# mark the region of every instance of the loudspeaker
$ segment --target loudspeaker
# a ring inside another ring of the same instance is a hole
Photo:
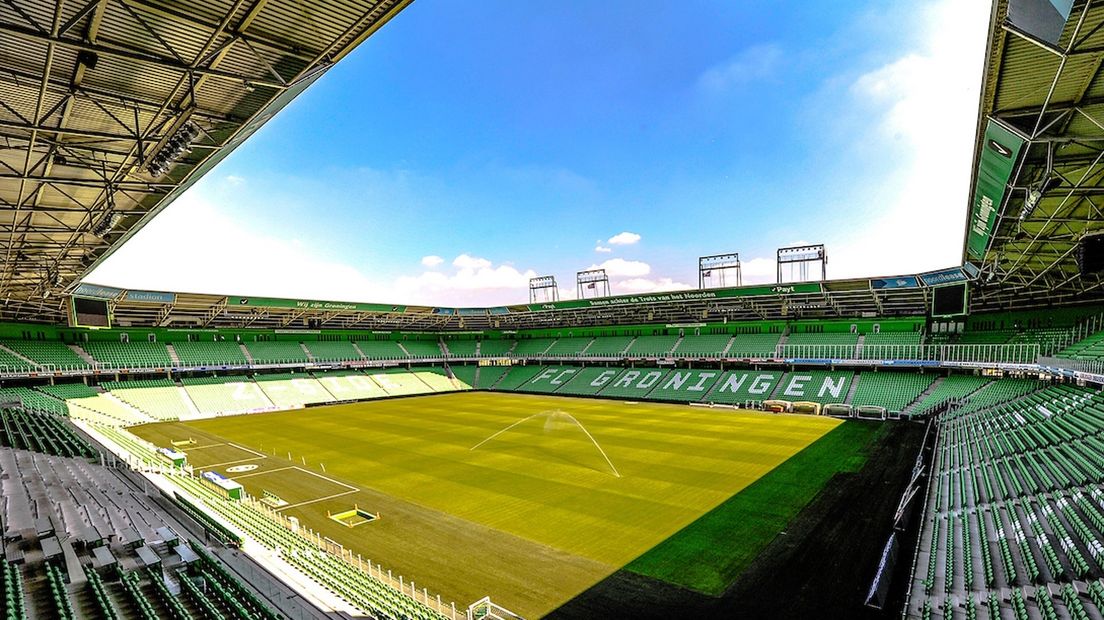
[[[1097,274],[1104,272],[1104,233],[1096,233],[1082,237],[1077,252],[1077,263],[1082,276]]]

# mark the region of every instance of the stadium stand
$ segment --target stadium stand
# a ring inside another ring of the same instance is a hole
[[[98,453],[89,443],[66,424],[61,417],[51,414],[25,410],[18,408],[0,407],[0,446],[33,451],[63,457],[82,457],[89,458]]]
[[[1090,335],[1083,339],[1074,343],[1058,352],[1056,356],[1065,358],[1092,361],[1104,361],[1104,330]]]
[[[630,344],[625,354],[630,357],[637,356],[653,357],[658,356],[669,356],[679,340],[679,336],[639,336]]]
[[[362,340],[355,343],[356,345],[366,358],[370,360],[395,360],[406,359],[407,355],[399,346],[397,342],[386,340]]]
[[[0,388],[0,403],[7,404],[18,402],[25,410],[41,411],[64,416],[68,414],[68,410],[64,400],[38,390],[20,386]]]
[[[723,373],[718,370],[692,370],[674,369],[664,379],[648,396],[648,400],[662,400],[678,402],[696,402],[702,400]]]
[[[489,389],[508,391],[512,391],[529,381],[539,373],[543,367],[531,365],[523,366],[497,367],[506,369],[505,373],[497,382],[491,383],[485,378],[481,376],[482,387]],[[481,369],[481,375],[492,368],[493,367],[486,367]]]
[[[748,358],[771,358],[776,357],[776,349],[782,334],[765,333],[767,334],[739,334],[735,335],[727,352],[727,357]]]
[[[478,368],[475,387],[478,389],[490,389],[496,385],[508,371],[510,367],[500,366],[486,366]]]
[[[583,355],[585,351],[592,342],[593,338],[575,337],[558,338],[549,348],[545,354],[548,356],[563,356],[578,357]]]
[[[90,341],[83,344],[82,348],[98,362],[108,368],[164,368],[171,367],[173,363],[164,344],[155,342],[134,342],[130,343],[107,341]]]
[[[68,398],[66,402],[69,408],[69,416],[75,418],[106,425],[117,425],[128,426],[154,421],[152,417],[120,400],[115,396],[105,393],[98,393],[93,396],[80,398]]]
[[[63,342],[38,340],[5,340],[2,345],[18,354],[29,359],[39,365],[57,369],[90,369],[90,364]]]
[[[651,368],[635,368],[625,370],[607,384],[599,394],[605,396],[624,398],[645,399],[650,392],[661,383],[668,374],[667,370]]]
[[[415,374],[402,369],[395,369],[381,372],[373,372],[367,375],[391,396],[421,394],[434,391]]]
[[[592,357],[621,357],[633,339],[631,336],[602,336],[594,339],[590,345],[586,350],[586,355]]]
[[[293,408],[307,405],[334,401],[333,396],[309,374],[282,373],[278,374],[255,375],[254,380],[270,401],[278,408]]]
[[[314,373],[316,379],[335,400],[353,400],[378,398],[387,396],[387,392],[380,388],[378,384],[359,371],[332,371],[323,373],[318,372]]]
[[[721,335],[697,335],[685,336],[679,343],[673,354],[679,357],[721,357],[725,354],[732,339],[732,335],[725,334]]]
[[[514,348],[518,341],[511,339],[485,339],[480,342],[480,355],[483,357],[503,357],[514,353]]]
[[[573,377],[580,372],[581,368],[577,366],[546,366],[529,381],[517,387],[515,391],[529,392],[552,393],[564,386]]]
[[[771,398],[796,402],[813,402],[822,404],[835,403],[844,403],[854,374],[850,372],[837,372],[818,370],[788,372],[780,381]]]
[[[556,394],[590,396],[597,395],[599,391],[620,373],[620,369],[601,367],[590,367],[579,369],[569,380],[556,390]]]
[[[412,359],[440,359],[443,355],[441,348],[437,340],[429,340],[407,339],[400,343]]]
[[[735,370],[727,372],[715,382],[714,388],[704,397],[704,401],[728,404],[739,404],[750,401],[762,401],[768,399],[781,379],[783,373],[778,371]]]
[[[300,343],[296,342],[270,341],[259,341],[244,344],[255,364],[279,364],[304,363],[308,361],[307,354]]]
[[[854,358],[855,348],[859,341],[859,335],[853,333],[831,332],[824,333],[818,332],[791,332],[787,337],[786,350],[790,352],[797,350],[799,355],[802,348],[807,348],[818,356],[823,356],[845,358]]]
[[[444,392],[457,391],[458,387],[452,380],[444,367],[436,366],[418,367],[417,369],[411,373],[432,390],[436,392]]]
[[[316,341],[304,343],[314,361],[321,362],[358,361],[364,359],[356,348],[351,342],[345,341]]]
[[[475,357],[480,343],[475,340],[465,340],[456,339],[452,340],[446,340],[442,342],[447,351],[448,355],[455,357]]]
[[[944,419],[928,499],[929,508],[915,561],[914,580],[906,613],[919,614],[945,600],[971,601],[975,612],[995,619],[1009,613],[1016,618],[1030,618],[1026,604],[1033,603],[1042,618],[1091,618],[1086,610],[1104,603],[1098,585],[1104,572],[1104,497],[1098,485],[1104,458],[1099,433],[1104,426],[1104,399],[1098,391],[1066,386],[1030,386],[1002,380],[984,389],[1003,396],[1022,394],[1001,404],[968,411],[959,410]],[[983,596],[1000,590],[1012,596]],[[1059,616],[1054,609],[1064,609],[1069,616]]]
[[[919,355],[923,339],[921,332],[881,332],[866,334],[864,338],[863,347],[860,357],[864,359],[916,359]]]
[[[530,339],[518,339],[514,347],[511,351],[511,355],[518,357],[542,357],[555,341],[552,339],[544,338],[534,338]],[[486,340],[483,344],[486,345]]]
[[[456,380],[460,382],[464,389],[474,389],[476,386],[476,378],[481,368],[475,365],[458,364],[454,364],[449,366]]]
[[[924,414],[934,407],[939,405],[949,400],[959,400],[976,391],[988,383],[991,379],[967,375],[950,375],[938,384],[934,390],[910,408],[908,412],[914,414]]]
[[[863,372],[855,378],[856,384],[853,397],[850,404],[854,406],[878,406],[892,412],[901,412],[931,386],[936,379],[935,375],[910,372],[883,371],[879,372]]]
[[[84,398],[97,396],[98,392],[94,389],[82,383],[64,383],[66,384],[46,385],[36,386],[36,389],[47,394],[63,401],[74,398]]]
[[[248,361],[240,346],[237,342],[184,342],[175,342],[170,345],[183,366],[218,366],[247,365]]]
[[[258,385],[246,377],[193,377],[181,379],[181,383],[199,412],[208,415],[219,415],[257,410],[271,409],[273,405]]]
[[[188,417],[192,410],[186,399],[186,394],[172,380],[164,379],[138,380],[122,382],[104,382],[101,386],[119,399],[149,416],[159,420],[174,420]]]
[[[0,348],[0,371],[7,372],[30,372],[39,369],[38,365],[33,363],[26,359],[5,348]]]

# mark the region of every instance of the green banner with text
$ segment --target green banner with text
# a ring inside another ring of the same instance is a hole
[[[405,311],[407,307],[399,305],[306,300],[299,300],[259,297],[228,297],[227,306],[234,306],[270,308],[291,308],[315,310],[352,311],[359,312],[395,312],[400,313]]]
[[[984,135],[973,194],[967,236],[967,253],[969,258],[983,260],[1001,208],[1010,178],[1022,147],[1025,140],[990,118]]]
[[[704,290],[694,290],[664,293],[619,296],[580,300],[571,300],[511,307],[515,311],[535,311],[606,307],[628,305],[674,302],[683,302],[740,297],[785,295],[794,294],[819,293],[823,290],[819,281],[810,283],[796,283],[777,285],[765,285],[726,289]]]

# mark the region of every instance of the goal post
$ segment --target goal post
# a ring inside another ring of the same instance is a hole
[[[489,595],[469,606],[467,613],[468,620],[524,620],[523,617],[503,607],[492,602]]]

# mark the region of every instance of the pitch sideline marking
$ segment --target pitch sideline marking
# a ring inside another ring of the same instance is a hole
[[[277,508],[279,510],[298,507],[331,499],[354,493],[359,492],[359,489],[353,489],[347,491],[319,498]]]
[[[342,482],[329,477],[303,468],[299,466],[292,466],[292,468],[297,469],[305,473],[310,474],[328,481],[329,482],[345,487],[354,491],[359,491],[359,488]]]
[[[229,442],[226,444],[244,451],[249,452],[260,457],[265,457],[269,456],[262,453],[231,442]]]
[[[221,463],[202,465],[198,467],[201,469],[207,469],[240,463],[261,460],[267,457],[252,457],[248,458],[240,459]]]

